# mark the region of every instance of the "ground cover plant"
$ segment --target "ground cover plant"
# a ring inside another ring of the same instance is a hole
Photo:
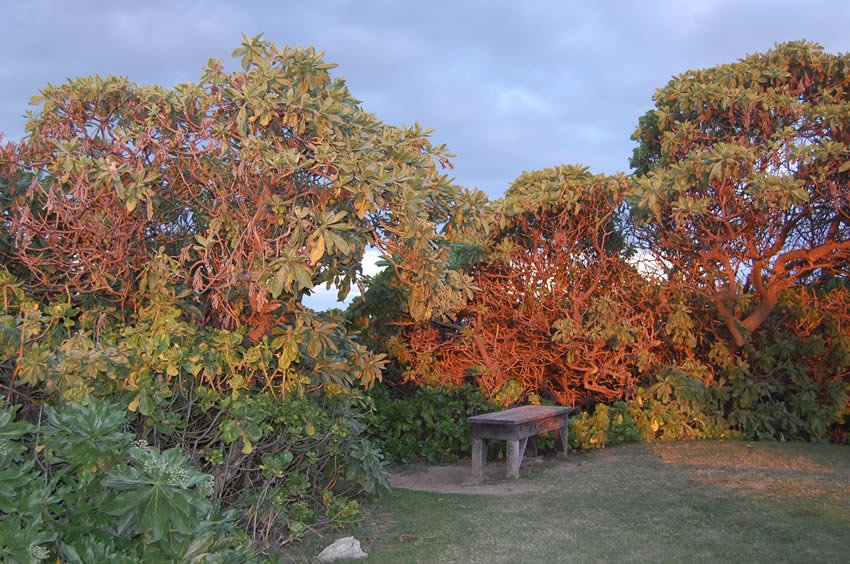
[[[161,451],[128,433],[126,407],[95,400],[87,404],[68,404],[59,409],[44,408],[44,420],[38,426],[15,420],[16,406],[0,403],[0,476],[3,482],[0,491],[0,556],[4,561],[35,562],[49,559],[55,552],[66,562],[200,561],[243,562],[255,560],[249,537],[237,530],[237,511],[221,512],[220,503],[211,501],[214,478],[193,468],[179,447]]]

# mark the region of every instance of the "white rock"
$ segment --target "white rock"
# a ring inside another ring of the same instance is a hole
[[[359,541],[353,537],[344,537],[327,546],[317,557],[317,561],[324,563],[345,559],[362,559],[368,556],[361,548]]]

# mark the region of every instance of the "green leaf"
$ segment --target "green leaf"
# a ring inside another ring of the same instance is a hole
[[[232,420],[224,420],[219,426],[222,441],[226,444],[232,444],[240,435],[241,431],[237,422]]]
[[[273,298],[278,298],[283,291],[284,287],[282,282],[279,277],[273,276],[268,279],[266,285],[271,294]]]
[[[145,416],[149,416],[153,414],[156,408],[156,405],[150,396],[146,394],[142,394],[139,403],[139,410],[141,414]]]
[[[313,288],[313,285],[310,273],[304,266],[300,265],[295,265],[295,276],[298,283],[301,289],[306,289],[308,290]]]

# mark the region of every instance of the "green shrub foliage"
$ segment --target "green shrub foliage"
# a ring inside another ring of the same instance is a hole
[[[164,452],[127,432],[127,410],[122,406],[102,401],[63,404],[60,408],[44,407],[44,419],[37,426],[16,418],[17,406],[0,405],[0,560],[27,563],[57,558],[69,562],[206,561],[245,562],[254,560],[249,537],[238,531],[236,511],[222,512],[218,502],[213,501],[213,477],[194,468],[185,454],[175,447]]]
[[[16,361],[10,389],[15,395],[30,394],[57,401],[78,402],[93,396],[120,401],[131,416],[130,425],[139,438],[164,449],[178,448],[211,474],[213,498],[242,511],[242,525],[256,538],[275,546],[300,537],[311,527],[357,519],[357,502],[340,494],[375,493],[387,486],[382,456],[362,434],[366,424],[361,414],[362,392],[352,389],[345,372],[326,373],[324,386],[301,371],[299,359],[302,352],[287,339],[264,340],[255,345],[248,345],[241,330],[203,329],[183,319],[181,311],[167,301],[145,311],[135,324],[103,322],[97,329],[86,329],[97,320],[62,301],[42,308],[22,291],[19,284],[7,276],[0,285],[7,307],[0,319],[2,359]],[[281,369],[282,362],[289,362],[287,376],[275,393],[253,381],[265,382],[270,372]],[[348,341],[338,331],[324,336],[324,346],[341,351]]]
[[[370,438],[379,446],[389,461],[396,463],[407,463],[425,461],[431,463],[456,461],[459,457],[468,455],[470,451],[470,426],[467,421],[468,417],[499,409],[487,400],[479,389],[470,385],[456,387],[421,386],[408,396],[393,397],[391,389],[385,386],[378,386],[369,393],[375,407],[368,417]]]

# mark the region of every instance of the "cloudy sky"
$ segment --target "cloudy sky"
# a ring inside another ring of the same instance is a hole
[[[418,123],[435,130],[433,138],[456,153],[456,182],[498,197],[520,172],[569,163],[587,164],[595,172],[627,171],[633,145],[629,138],[640,116],[651,107],[652,93],[676,73],[727,62],[787,40],[806,39],[820,43],[830,52],[850,52],[850,3],[839,0],[749,1],[742,0],[616,1],[402,1],[173,1],[30,1],[0,0],[3,63],[0,67],[0,131],[15,140],[24,135],[24,112],[31,96],[48,83],[62,83],[67,77],[94,74],[122,74],[137,82],[167,85],[197,80],[208,58],[228,58],[243,34],[258,34],[278,44],[313,46],[322,51],[366,108],[389,124]]]

